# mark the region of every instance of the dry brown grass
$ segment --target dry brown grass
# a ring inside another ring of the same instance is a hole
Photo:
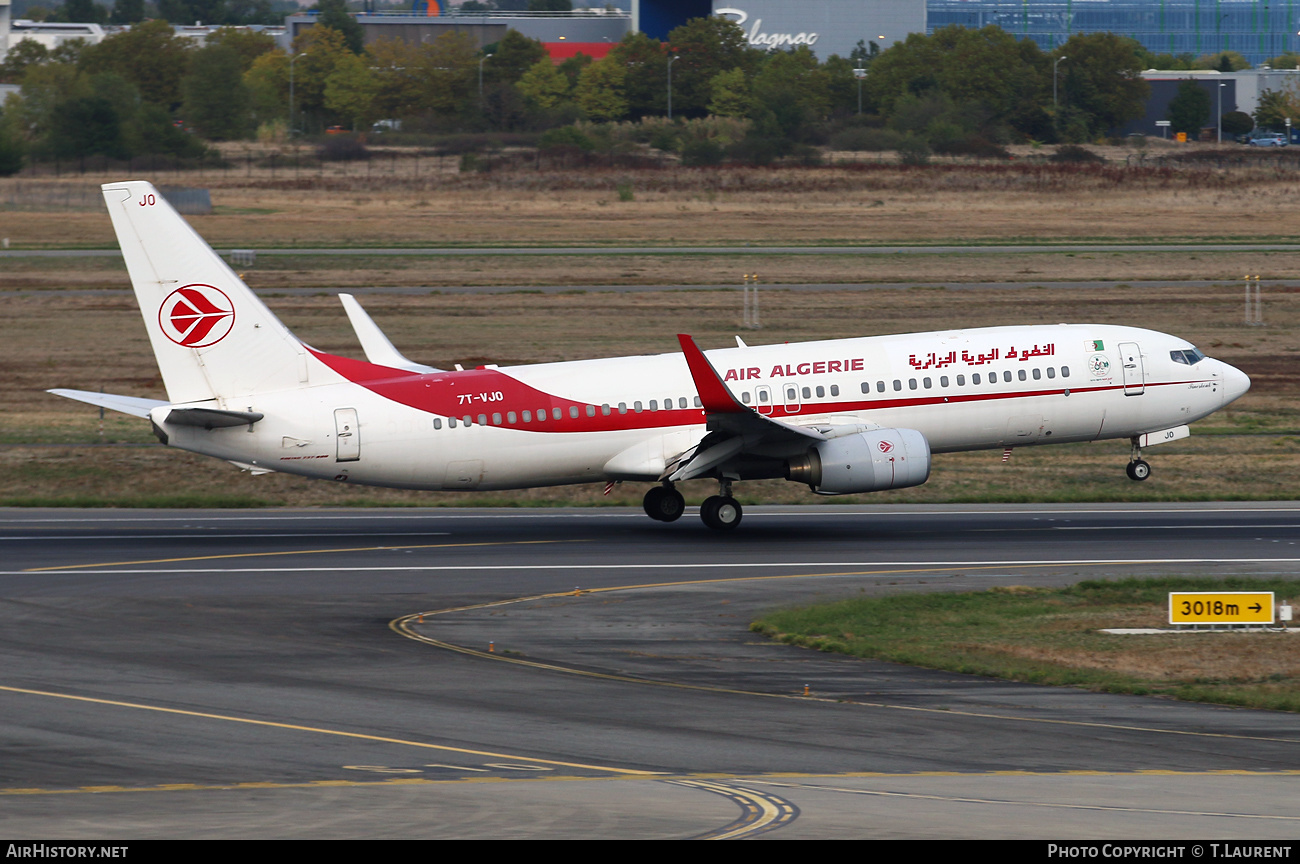
[[[1287,160],[1163,167],[1011,165],[939,165],[917,170],[890,164],[772,169],[629,169],[594,166],[583,171],[517,170],[454,174],[426,159],[424,173],[414,175],[414,160],[381,161],[366,172],[365,166],[334,164],[323,171],[280,172],[274,180],[265,169],[138,177],[164,183],[211,187],[218,213],[193,219],[203,235],[218,246],[283,245],[607,244],[866,243],[1091,239],[1254,238],[1286,236],[1300,209],[1300,175]],[[100,209],[77,212],[0,212],[0,233],[21,246],[72,244],[112,246],[111,230]],[[86,187],[123,177],[117,172],[38,182]],[[615,189],[622,182],[632,183],[636,200],[620,203]],[[34,181],[0,180],[0,200],[7,185]]]

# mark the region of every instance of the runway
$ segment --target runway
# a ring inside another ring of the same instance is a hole
[[[136,511],[0,510],[0,737],[0,830],[46,839],[182,837],[771,837],[1293,838],[1300,829],[1300,720],[1297,716],[1017,684],[827,655],[777,644],[750,633],[747,625],[763,609],[869,593],[971,590],[997,585],[1057,585],[1110,576],[1185,574],[1300,575],[1300,505],[1280,503],[1183,505],[750,507],[738,532],[719,537],[692,515],[666,526],[629,510],[510,510]]]

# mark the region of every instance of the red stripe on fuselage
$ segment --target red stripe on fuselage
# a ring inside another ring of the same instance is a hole
[[[630,407],[622,414],[613,406],[609,415],[602,414],[602,405],[559,398],[525,384],[494,368],[420,374],[328,354],[308,348],[316,357],[345,378],[385,398],[434,415],[459,418],[486,414],[490,425],[532,432],[570,433],[663,428],[704,424],[707,415],[701,409],[671,409],[636,412]],[[1022,398],[1083,394],[1123,390],[1122,384],[1091,387],[1066,387],[1050,390],[1000,391],[837,402],[803,403],[797,411],[789,411],[779,402],[762,416],[790,420],[808,416]],[[524,424],[519,417],[524,409],[535,413],[545,408],[548,419]],[[1147,382],[1146,387],[1186,385],[1206,381]],[[499,425],[489,422],[495,412],[503,416]],[[516,412],[516,423],[507,423],[507,413]],[[561,408],[561,420],[552,419],[554,408]],[[577,407],[580,415],[575,419],[570,416],[570,408]],[[594,408],[595,416],[587,417],[587,406]]]

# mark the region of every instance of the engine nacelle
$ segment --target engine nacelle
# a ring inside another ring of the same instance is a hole
[[[844,494],[868,492],[921,485],[928,479],[930,468],[930,450],[927,439],[918,431],[911,429],[879,429],[818,442],[805,456],[788,461],[786,479],[808,484],[813,491],[822,494]]]

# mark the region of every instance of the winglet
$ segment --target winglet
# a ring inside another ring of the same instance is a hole
[[[360,305],[353,295],[340,292],[339,298],[361,344],[368,361],[373,364],[420,373],[440,372],[441,370],[411,361],[400,353]]]
[[[684,334],[677,334],[680,344],[705,411],[710,414],[727,413],[744,413],[752,411],[749,407],[739,402],[730,392],[717,372],[694,342],[691,336]]]

